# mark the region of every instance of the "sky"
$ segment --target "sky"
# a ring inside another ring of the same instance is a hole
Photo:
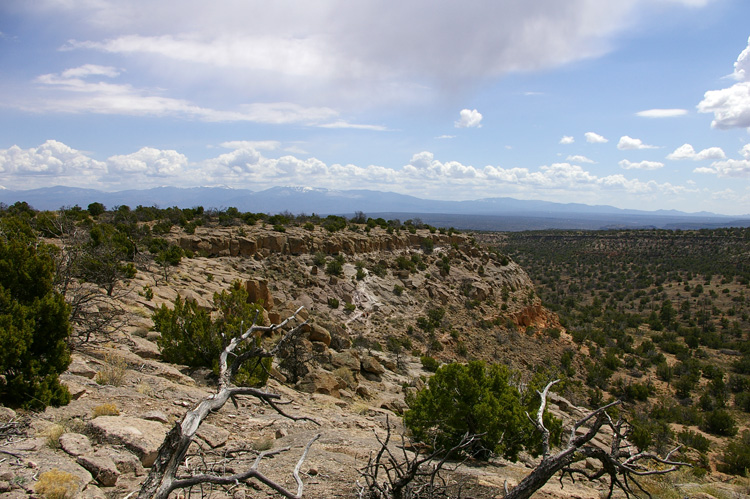
[[[411,0],[406,2],[330,0],[2,0],[0,12],[0,188],[18,190],[61,185],[110,191],[161,186],[225,186],[259,191],[276,185],[390,191],[428,199],[461,200],[502,197],[654,210],[708,211],[728,215],[750,214],[750,4],[745,0]]]

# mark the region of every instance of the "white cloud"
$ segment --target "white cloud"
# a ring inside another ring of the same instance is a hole
[[[652,109],[641,111],[635,114],[640,117],[653,118],[665,118],[682,116],[686,115],[688,111],[684,109]]]
[[[107,165],[110,173],[119,174],[137,174],[152,177],[175,177],[183,174],[187,166],[187,157],[180,153],[174,150],[161,150],[149,147],[145,147],[136,152],[126,155],[121,155],[113,156],[107,159]]]
[[[750,178],[750,159],[740,160],[729,159],[724,161],[719,161],[712,163],[710,167],[702,167],[692,170],[696,173],[700,173],[713,174],[719,177],[726,178]]]
[[[656,146],[644,144],[641,139],[632,138],[628,136],[622,136],[619,141],[617,147],[620,150],[629,150],[648,149],[652,149],[657,148]]]
[[[750,128],[750,38],[748,38],[748,45],[740,54],[734,65],[734,71],[732,75],[739,82],[726,89],[706,91],[703,99],[697,106],[699,112],[706,113],[714,113],[713,127],[721,129]]]
[[[599,176],[578,165],[566,162],[540,166],[536,170],[488,165],[480,168],[455,161],[440,161],[432,152],[424,151],[414,154],[409,163],[398,169],[375,165],[327,164],[315,158],[302,159],[289,154],[276,158],[263,155],[285,149],[272,141],[231,141],[221,144],[233,150],[192,164],[185,155],[173,150],[163,150],[147,147],[130,154],[112,156],[105,162],[97,162],[87,155],[56,141],[49,141],[39,147],[24,152],[15,146],[6,150],[0,150],[0,183],[8,187],[25,189],[47,185],[76,185],[106,189],[144,188],[162,185],[168,177],[169,184],[184,187],[218,184],[261,189],[277,185],[299,185],[337,189],[364,188],[399,192],[432,199],[458,199],[469,194],[470,198],[510,195],[530,199],[546,199],[567,202],[611,203],[616,194],[649,198],[682,195],[696,189],[617,175]],[[47,171],[67,171],[68,175],[51,178]]]
[[[592,132],[586,132],[585,135],[586,141],[589,143],[607,143],[608,139],[596,133]]]
[[[560,139],[559,144],[565,144],[563,145],[571,144],[575,142],[575,140],[573,136],[564,136]]]
[[[628,160],[622,160],[618,163],[621,168],[626,169],[654,170],[661,168],[665,165],[660,162],[648,161],[632,162]]]
[[[750,160],[750,144],[745,144],[741,150],[740,149],[740,154],[746,159]]]
[[[66,70],[61,73],[61,77],[65,79],[84,78],[90,76],[104,76],[112,78],[119,76],[120,72],[116,68],[109,66],[103,66],[91,64],[88,64],[74,68],[71,68]]]
[[[750,81],[750,36],[748,39],[748,45],[740,54],[734,64],[734,69],[733,76],[736,80],[741,81]]]
[[[714,119],[712,122],[712,126],[719,129],[742,128],[750,127],[750,82],[742,82],[725,89],[719,90],[708,91],[704,94],[704,98],[698,105],[699,112],[707,113],[714,112]]]
[[[49,177],[66,180],[81,176],[95,175],[105,171],[104,163],[92,159],[85,153],[72,148],[60,142],[53,140],[48,140],[37,148],[22,149],[15,145],[7,149],[0,150],[0,175],[8,177],[15,176],[24,177],[28,176]],[[25,180],[33,183],[35,180]]]
[[[328,128],[348,128],[379,131],[388,130],[383,125],[353,124],[338,118],[339,113],[328,107],[311,107],[289,102],[270,102],[238,105],[236,110],[226,111],[197,106],[189,101],[161,96],[152,91],[134,88],[130,85],[82,79],[97,76],[115,77],[120,74],[112,67],[86,65],[66,70],[59,74],[44,74],[34,80],[45,90],[53,92],[52,96],[28,102],[12,103],[14,107],[36,112],[115,114],[143,116],[182,116],[208,122],[251,122],[267,124],[298,124]]]
[[[453,124],[457,128],[477,128],[481,127],[482,115],[475,109],[471,110],[467,109],[460,110],[460,119]]]
[[[278,141],[269,140],[265,141],[253,141],[241,140],[239,141],[225,141],[220,144],[221,147],[229,149],[240,149],[244,148],[248,149],[250,148],[258,150],[277,150],[282,144]]]
[[[322,128],[341,129],[355,129],[377,131],[386,131],[389,129],[387,127],[380,125],[356,124],[346,122],[342,120],[337,120],[337,121],[329,123],[322,124],[317,126]]]
[[[456,137],[455,135],[449,135],[446,134],[435,137],[435,138],[439,140],[443,140],[452,139]]]
[[[696,153],[692,145],[686,143],[679,147],[673,152],[668,155],[666,159],[675,160],[716,160],[725,159],[726,156],[722,149],[718,147],[713,147],[701,150],[700,152]]]
[[[575,163],[594,163],[596,162],[582,155],[571,155],[566,158],[566,162],[567,161]]]
[[[136,5],[114,0],[78,2],[38,0],[33,9],[65,10],[65,19],[71,21],[70,33],[82,38],[68,43],[66,49],[118,54],[142,61],[153,75],[187,76],[234,88],[261,88],[284,92],[269,100],[302,102],[301,98],[325,99],[325,105],[339,109],[331,100],[361,103],[365,96],[373,107],[386,100],[414,98],[425,88],[435,91],[432,95],[460,90],[478,80],[497,77],[508,73],[552,68],[606,54],[611,50],[613,37],[632,24],[639,10],[651,6],[654,0],[623,0],[616,2],[537,0],[533,2],[500,2],[486,1],[436,4],[428,0],[395,3],[384,10],[380,1],[323,0],[313,3],[297,0],[281,3],[256,0],[225,2],[221,8],[195,0],[167,0]],[[700,0],[658,0],[662,3],[693,6]],[[450,31],[461,36],[445,36]]]

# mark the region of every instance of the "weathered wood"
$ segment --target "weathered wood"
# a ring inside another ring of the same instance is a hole
[[[308,443],[293,472],[297,487],[296,493],[288,490],[267,477],[257,469],[262,458],[289,450],[288,448],[261,453],[248,471],[229,476],[209,475],[199,475],[184,479],[177,479],[176,474],[201,424],[209,414],[222,408],[229,399],[239,395],[251,395],[265,402],[280,414],[294,420],[313,420],[303,417],[295,417],[285,413],[276,403],[280,399],[279,395],[250,387],[237,387],[232,384],[233,377],[244,361],[251,357],[272,357],[285,342],[293,341],[306,321],[292,329],[270,351],[259,347],[236,357],[230,365],[227,359],[239,345],[261,334],[275,331],[282,328],[295,319],[303,307],[301,307],[283,322],[269,326],[259,326],[254,323],[241,335],[232,339],[220,355],[220,372],[217,391],[199,402],[195,408],[187,412],[181,421],[170,430],[160,447],[158,455],[138,495],[138,499],[166,499],[172,491],[202,483],[223,484],[231,484],[254,478],[286,497],[296,499],[301,498],[304,487],[299,475],[300,467],[306,458],[311,445],[320,437],[319,433]]]
[[[536,468],[512,489],[507,491],[507,481],[505,499],[528,499],[557,473],[568,474],[573,478],[575,474],[584,476],[587,480],[595,480],[607,474],[610,478],[608,498],[612,496],[615,487],[619,488],[629,497],[632,492],[630,483],[634,483],[640,490],[650,496],[641,486],[635,478],[639,476],[670,473],[682,466],[690,466],[689,464],[670,460],[671,456],[679,447],[669,452],[664,459],[654,454],[643,452],[632,454],[632,446],[626,442],[627,426],[624,420],[613,422],[606,410],[621,402],[615,401],[590,413],[573,424],[565,449],[550,456],[549,443],[549,432],[543,425],[543,415],[549,390],[558,380],[548,383],[541,395],[541,400],[537,419],[532,421],[542,434],[543,458]],[[605,424],[613,431],[613,440],[609,452],[590,444],[591,440],[596,436]],[[600,462],[601,468],[593,474],[587,474],[584,469],[573,468],[572,464],[592,457]],[[650,461],[671,467],[663,469],[652,469],[640,463]],[[578,429],[593,420],[591,426],[585,434],[577,436]]]

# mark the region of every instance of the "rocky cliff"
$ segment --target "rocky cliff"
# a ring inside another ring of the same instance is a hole
[[[160,268],[152,260],[140,262],[137,274],[117,296],[128,317],[126,327],[75,347],[72,366],[62,378],[74,397],[70,405],[36,414],[0,413],[0,445],[7,458],[0,463],[0,491],[10,497],[25,497],[43,473],[56,469],[71,479],[77,497],[125,497],[139,487],[167,429],[210,390],[214,381],[210,372],[162,363],[151,316],[152,311],[181,295],[210,310],[214,294],[241,280],[253,300],[263,302],[267,321],[278,322],[302,305],[309,323],[298,343],[306,360],[304,368],[292,373],[276,362],[270,388],[291,402],[290,411],[313,418],[321,424],[288,421],[253,399],[245,398],[213,415],[201,428],[195,449],[220,460],[225,469],[247,468],[258,449],[292,446],[292,452],[275,457],[267,466],[273,476],[286,481],[302,446],[315,431],[324,433],[305,465],[306,497],[354,497],[357,470],[378,445],[373,435],[385,432],[386,416],[396,425],[407,394],[419,388],[427,375],[418,357],[430,356],[442,362],[481,359],[504,362],[525,372],[558,356],[567,340],[551,341],[542,331],[559,326],[555,316],[543,309],[523,268],[491,248],[479,245],[471,235],[383,230],[330,232],[289,226],[284,233],[260,226],[198,228],[193,235],[175,229],[166,237],[192,254],[176,266]],[[467,469],[462,479],[477,498],[497,496],[505,478],[512,484],[525,474],[525,467],[504,463],[502,481],[494,470]],[[203,493],[205,497],[253,497],[266,494],[246,485]],[[597,491],[566,486],[566,492],[573,490],[581,497],[598,497]],[[206,463],[194,457],[196,471]],[[558,409],[574,406],[563,399]]]

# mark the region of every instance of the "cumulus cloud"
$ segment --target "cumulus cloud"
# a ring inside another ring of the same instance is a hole
[[[733,78],[739,82],[730,87],[718,90],[712,90],[705,92],[703,100],[697,106],[699,112],[715,114],[711,126],[720,129],[743,128],[750,128],[750,38],[748,38],[748,45],[740,54],[734,66]]]
[[[618,163],[621,168],[626,169],[652,170],[661,168],[665,165],[660,162],[648,161],[632,162],[628,160],[622,160]]]
[[[733,76],[736,80],[741,81],[750,81],[750,36],[748,39],[748,45],[740,54],[734,64],[734,69]]]
[[[566,162],[567,161],[575,163],[594,163],[596,162],[582,155],[571,155],[566,158]]]
[[[750,144],[745,144],[741,150],[740,149],[740,154],[746,159],[750,160]]]
[[[617,147],[620,150],[629,150],[648,149],[652,149],[657,148],[657,146],[649,145],[643,143],[641,139],[632,138],[628,136],[622,136],[619,141]]]
[[[149,147],[145,147],[134,153],[126,155],[113,156],[107,159],[107,165],[110,173],[119,174],[138,174],[151,177],[174,177],[183,174],[187,166],[187,157],[184,155],[174,150],[161,150]]]
[[[575,142],[575,140],[573,136],[564,136],[560,139],[559,143],[564,145],[571,144]]]
[[[704,149],[697,153],[696,152],[691,144],[685,143],[667,156],[667,159],[674,160],[718,160],[727,158],[724,152],[720,147],[713,147]]]
[[[56,140],[48,140],[38,147],[23,149],[15,145],[7,149],[0,150],[0,174],[6,178],[15,177],[53,177],[57,179],[65,179],[99,174],[105,171],[105,164],[92,158],[87,154],[72,148]],[[33,179],[28,181],[34,183]]]
[[[457,128],[477,128],[482,126],[481,123],[483,116],[475,109],[471,110],[467,109],[460,110],[460,118],[453,124]]]
[[[710,167],[702,167],[692,170],[696,173],[714,174],[719,177],[726,178],[750,178],[750,159],[740,160],[729,159],[724,161],[719,161],[712,163]]]
[[[682,116],[686,115],[688,111],[684,109],[651,109],[642,111],[636,113],[636,115],[640,117],[653,118],[665,118]]]
[[[315,158],[301,159],[289,153],[276,158],[269,155],[286,149],[272,141],[229,141],[221,144],[231,151],[194,163],[177,151],[146,147],[130,154],[112,156],[104,162],[95,161],[86,154],[56,141],[49,141],[37,148],[22,150],[16,146],[0,151],[0,183],[12,188],[26,188],[50,185],[78,185],[105,189],[142,188],[163,185],[168,178],[169,184],[184,187],[219,184],[262,189],[277,185],[298,185],[336,189],[364,188],[398,192],[433,199],[461,199],[512,195],[523,198],[599,203],[612,201],[612,195],[645,196],[654,199],[661,195],[682,195],[696,189],[617,175],[599,176],[576,164],[564,162],[541,166],[536,169],[490,165],[478,167],[455,161],[440,161],[430,150],[414,154],[408,163],[397,169],[377,165],[327,164]],[[56,174],[53,179],[48,171],[67,171],[67,177]],[[717,175],[721,165],[715,165]]]
[[[586,132],[585,135],[586,141],[589,143],[607,143],[608,139],[596,133],[592,132]]]

